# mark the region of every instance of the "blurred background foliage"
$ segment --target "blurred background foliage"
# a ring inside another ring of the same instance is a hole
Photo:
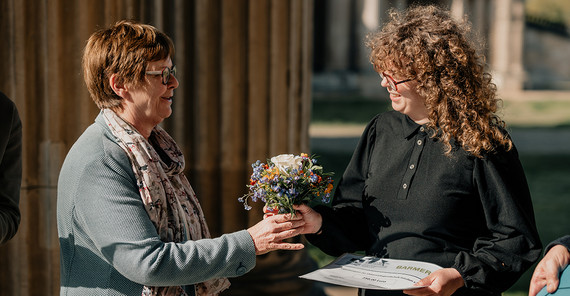
[[[570,24],[570,1],[566,0],[527,0],[525,4],[526,12],[527,16],[542,18],[554,23],[559,23],[567,25]]]

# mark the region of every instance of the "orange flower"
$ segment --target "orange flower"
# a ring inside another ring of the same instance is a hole
[[[274,177],[279,175],[279,169],[275,167],[276,168],[272,168],[274,169],[269,171],[270,173],[268,179],[273,179]]]
[[[329,183],[327,186],[326,191],[325,189],[325,193],[329,193],[331,192],[333,188],[333,184]]]

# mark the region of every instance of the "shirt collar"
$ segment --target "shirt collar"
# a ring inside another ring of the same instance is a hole
[[[413,136],[418,133],[418,131],[422,126],[413,121],[413,120],[406,115],[404,115],[401,120],[402,124],[402,136],[407,139],[411,138]]]

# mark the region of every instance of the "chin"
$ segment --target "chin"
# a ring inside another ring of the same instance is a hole
[[[165,119],[166,118],[170,117],[171,116],[173,111],[172,110],[169,105],[168,107],[161,111],[160,113],[161,117]]]
[[[403,112],[404,110],[405,109],[401,106],[397,104],[392,103],[392,109],[401,113],[405,113]]]

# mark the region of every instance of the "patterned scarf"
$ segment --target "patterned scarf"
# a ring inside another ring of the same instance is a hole
[[[190,184],[183,173],[184,165],[184,157],[178,146],[165,130],[158,126],[154,128],[149,138],[155,145],[154,147],[133,127],[109,109],[103,109],[102,114],[120,147],[126,152],[131,162],[141,197],[147,213],[155,226],[162,241],[179,243],[189,240],[195,240],[211,237],[200,205]],[[230,283],[226,278],[208,280],[195,285],[197,295],[216,295],[229,287]],[[181,286],[167,287],[149,287],[145,286],[142,293],[143,296],[187,296]],[[163,152],[161,158],[158,152]],[[160,150],[154,148],[159,146]]]

